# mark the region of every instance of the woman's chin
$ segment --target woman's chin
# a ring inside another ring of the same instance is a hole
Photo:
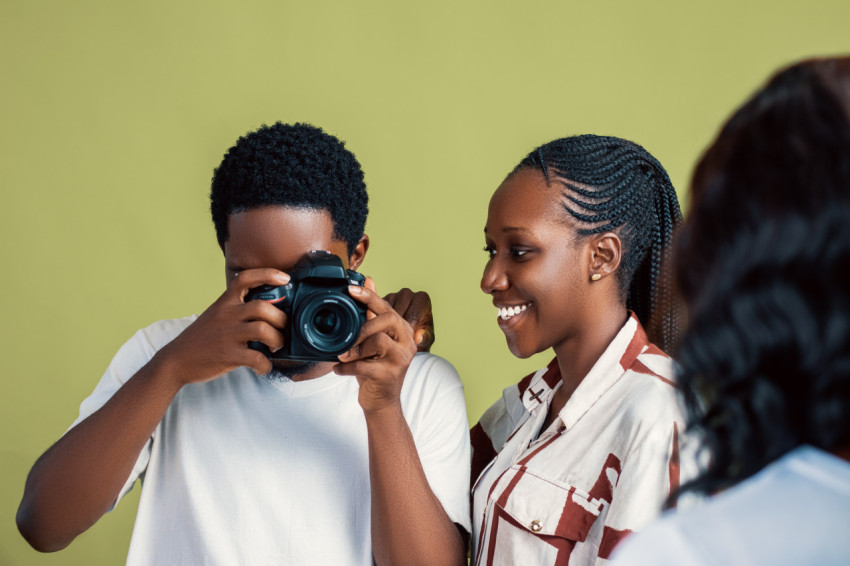
[[[526,359],[541,351],[526,345],[520,344],[508,337],[507,337],[507,345],[510,352],[516,357],[522,359]]]

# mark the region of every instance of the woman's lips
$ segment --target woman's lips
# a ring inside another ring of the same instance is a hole
[[[532,307],[530,302],[525,304],[508,306],[497,307],[498,315],[497,320],[499,325],[502,329],[512,326],[517,323],[518,320],[522,319],[528,308]]]

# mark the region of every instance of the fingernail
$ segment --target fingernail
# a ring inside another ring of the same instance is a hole
[[[349,293],[353,294],[358,295],[362,293],[362,287],[354,285],[350,285],[352,286],[349,286]]]

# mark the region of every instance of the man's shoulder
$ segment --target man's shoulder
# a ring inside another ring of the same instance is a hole
[[[405,378],[404,387],[417,387],[437,389],[464,389],[460,377],[454,366],[446,359],[436,354],[420,352],[415,355],[408,368]]]
[[[113,358],[112,366],[124,367],[124,365],[133,366],[137,369],[143,365],[158,351],[184,331],[197,318],[196,314],[187,317],[172,319],[160,320],[138,330],[122,345]]]
[[[172,340],[181,333],[197,319],[197,315],[192,315],[180,318],[159,320],[137,331],[134,338],[144,340],[156,349],[160,348]]]

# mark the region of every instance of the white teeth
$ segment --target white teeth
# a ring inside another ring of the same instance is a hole
[[[507,320],[520,313],[524,311],[528,308],[529,304],[526,304],[518,306],[511,306],[498,308],[498,316],[503,320]]]

